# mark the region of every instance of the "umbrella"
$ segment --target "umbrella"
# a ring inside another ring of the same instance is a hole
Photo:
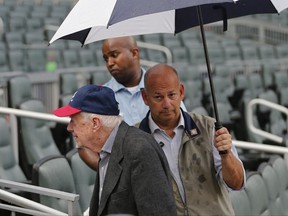
[[[208,1],[186,0],[151,1],[135,0],[129,2],[121,0],[107,0],[103,1],[87,0],[80,0],[68,15],[52,38],[50,44],[59,39],[76,40],[80,41],[83,45],[104,39],[109,38],[133,35],[138,35],[154,33],[171,33],[175,34],[195,26],[200,26],[201,33],[211,90],[212,99],[216,121],[216,128],[221,127],[217,109],[213,83],[211,76],[210,64],[203,25],[222,20],[224,24],[222,29],[227,30],[227,19],[248,15],[264,13],[279,13],[288,7],[288,0],[238,0],[240,1],[226,0],[221,1],[213,0]]]
[[[181,1],[177,1],[177,7],[172,8],[162,6],[162,1],[144,1],[138,2],[138,8],[132,7],[129,1],[129,11],[124,5],[124,9],[117,13],[116,8],[112,9],[116,0],[97,1],[93,0],[81,0],[75,6],[68,15],[52,38],[50,42],[51,43],[58,39],[79,40],[83,45],[111,37],[146,34],[153,33],[171,33],[176,34],[189,28],[200,25],[198,18],[197,9],[195,5],[196,0],[189,0],[184,4],[178,5]],[[253,14],[268,13],[279,13],[288,7],[288,0],[240,0],[236,3],[230,3],[238,0],[224,0],[220,1],[215,0],[205,1],[201,0],[201,7],[203,24],[215,22],[220,20],[224,20],[224,28],[227,29],[227,19]],[[161,4],[161,8],[155,6],[156,3]],[[113,2],[112,6],[108,7],[109,2]],[[122,1],[124,0],[118,0],[117,3]],[[130,2],[134,4],[135,0]],[[176,5],[171,3],[168,5]],[[138,11],[139,7],[142,10]],[[159,8],[158,10],[153,8]]]
[[[121,0],[80,0],[74,7],[63,22],[51,40],[50,43],[60,38],[74,40],[78,40],[83,44],[85,44],[111,37],[110,31],[114,35],[123,36],[144,34],[151,33],[158,31],[165,33],[173,32],[174,23],[170,22],[176,17],[180,8],[189,8],[197,5],[212,4],[227,2],[231,3],[238,0],[165,0],[165,4],[162,4],[162,1],[150,1],[134,0],[129,2]],[[128,24],[132,22],[136,29],[132,28],[132,30]],[[157,21],[158,26],[152,24],[159,18],[161,20]],[[157,30],[162,23],[166,25]],[[180,18],[182,16],[188,14],[180,14]],[[196,23],[190,26],[200,25]],[[192,13],[196,14],[194,9]],[[69,38],[64,36],[69,35]],[[117,23],[120,25],[113,25]],[[130,20],[127,23],[126,20]]]

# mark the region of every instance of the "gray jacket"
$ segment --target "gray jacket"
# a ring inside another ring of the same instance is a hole
[[[176,216],[176,211],[175,202],[171,186],[169,166],[163,151],[152,136],[132,126],[128,126],[126,122],[122,122],[119,127],[112,149],[102,191],[101,200],[99,206],[99,190],[98,175],[97,177],[91,201],[89,215],[93,216],[115,214],[155,216]]]

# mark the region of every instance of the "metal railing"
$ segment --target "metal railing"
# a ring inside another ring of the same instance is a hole
[[[39,215],[64,216],[76,216],[76,211],[77,213],[76,207],[78,203],[79,199],[79,195],[77,194],[69,193],[52,189],[26,184],[16,182],[2,179],[0,179],[0,188],[11,188],[27,192],[34,193],[47,196],[65,200],[68,202],[68,214],[57,210],[36,202],[32,201],[28,199],[9,192],[4,190],[0,189],[0,199],[8,203],[12,203],[13,205],[4,204],[0,204],[0,208],[1,208],[15,212],[19,212],[39,216]],[[22,206],[20,207],[17,206]]]
[[[70,120],[70,118],[61,118],[51,114],[35,112],[17,109],[4,107],[0,107],[0,113],[3,114],[9,115],[10,119],[11,131],[11,140],[14,152],[14,155],[17,162],[19,161],[19,157],[18,152],[19,148],[18,147],[18,131],[17,133],[18,128],[17,119],[16,117],[25,117],[43,120],[56,122],[63,123],[68,123]]]
[[[223,32],[223,25],[222,21],[211,24],[206,25],[205,28],[206,30],[215,32],[220,34],[224,34],[227,36],[234,38],[247,38],[252,39],[261,43],[266,43],[275,45],[280,44],[287,43],[288,39],[288,31],[287,26],[279,26],[274,23],[268,22],[263,21],[265,20],[260,20],[252,19],[249,17],[241,17],[243,18],[228,19],[228,30],[225,32]]]
[[[247,116],[247,125],[249,130],[254,133],[261,136],[267,138],[265,139],[271,140],[280,144],[284,143],[284,141],[283,137],[278,136],[265,131],[259,128],[256,128],[254,124],[253,123],[253,114],[254,106],[258,105],[262,105],[278,111],[286,115],[286,132],[288,129],[288,109],[285,107],[266,100],[258,98],[257,98],[249,101],[246,108]]]

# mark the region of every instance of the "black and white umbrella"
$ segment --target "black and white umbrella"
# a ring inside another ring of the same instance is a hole
[[[211,74],[210,64],[203,25],[222,20],[224,24],[224,31],[227,27],[227,20],[233,18],[254,14],[275,13],[279,13],[288,7],[288,0],[192,0],[104,0],[79,0],[63,22],[50,41],[50,44],[59,39],[78,40],[83,45],[108,38],[157,33],[169,33],[176,34],[185,30],[196,26],[200,26],[206,61],[211,90],[212,99],[216,122],[219,123],[219,119]]]

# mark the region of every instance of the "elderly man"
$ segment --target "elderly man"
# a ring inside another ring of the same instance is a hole
[[[70,116],[71,120],[67,127],[68,131],[72,133],[77,143],[81,159],[89,166],[94,169],[98,170],[96,181],[90,207],[90,216],[115,214],[161,216],[172,216],[176,215],[176,208],[169,177],[169,167],[162,150],[152,136],[124,122],[119,114],[119,108],[113,90],[107,87],[94,85],[86,85],[77,90],[68,105],[60,108],[53,111],[54,114],[61,117]]]

